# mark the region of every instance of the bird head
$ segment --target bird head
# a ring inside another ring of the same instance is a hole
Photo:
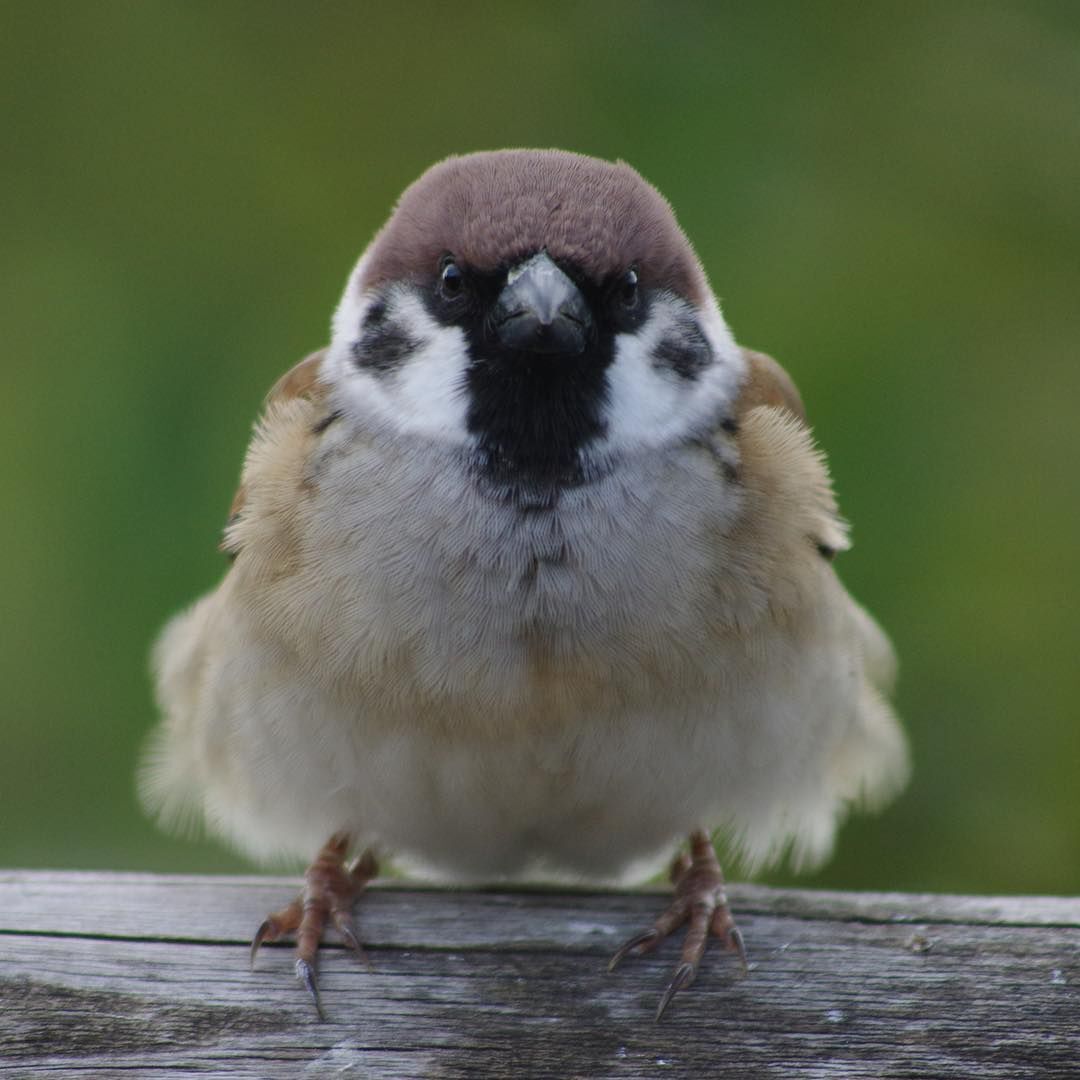
[[[556,490],[598,477],[622,456],[701,436],[724,420],[744,375],[744,361],[720,313],[699,262],[666,200],[631,167],[562,151],[511,150],[452,157],[434,166],[404,192],[391,217],[356,264],[334,319],[326,376],[334,385],[339,407],[396,433],[442,444],[466,455],[480,476],[497,485]]]

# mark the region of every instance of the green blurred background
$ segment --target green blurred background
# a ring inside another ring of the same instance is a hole
[[[912,784],[882,816],[852,819],[829,866],[805,881],[828,886],[1023,892],[1080,892],[1080,678],[1077,665],[1080,537],[1080,6],[1072,2],[434,5],[126,2],[6,5],[0,35],[3,125],[0,323],[4,331],[0,692],[0,865],[224,871],[245,865],[212,842],[168,839],[140,815],[131,781],[139,746],[154,719],[146,669],[148,644],[166,616],[217,581],[225,566],[215,547],[253,418],[266,388],[292,361],[321,344],[347,272],[402,188],[441,155],[482,148],[555,145],[631,162],[669,197],[698,249],[739,339],[779,357],[800,384],[857,541],[840,573],[894,636],[903,662],[899,701],[914,747]]]

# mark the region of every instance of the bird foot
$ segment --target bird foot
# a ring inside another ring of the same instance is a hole
[[[677,992],[691,984],[695,977],[709,937],[720,937],[727,950],[737,953],[744,973],[748,970],[748,959],[742,935],[735,923],[728,906],[723,877],[712,845],[704,830],[695,830],[690,837],[690,852],[680,854],[672,863],[670,876],[675,888],[675,896],[671,904],[656,920],[652,927],[632,936],[616,951],[609,965],[610,972],[628,955],[642,955],[653,951],[663,940],[684,923],[688,924],[679,964],[660,999],[655,1018],[660,1020]]]
[[[325,1019],[320,999],[316,975],[316,957],[326,922],[331,921],[345,942],[370,969],[371,965],[353,926],[351,909],[357,896],[378,873],[376,859],[370,850],[364,852],[348,870],[343,866],[350,838],[343,834],[335,834],[323,847],[305,873],[303,891],[293,902],[267,917],[259,927],[252,942],[250,958],[253,968],[260,946],[265,942],[271,942],[294,930],[296,935],[296,977],[305,987],[312,998],[320,1019]]]

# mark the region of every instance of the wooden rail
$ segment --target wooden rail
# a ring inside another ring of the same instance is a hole
[[[1002,1078],[1080,1077],[1080,900],[809,892],[733,885],[730,900],[750,950],[751,972],[743,978],[730,955],[711,953],[695,985],[679,996],[660,1025],[651,1016],[677,958],[676,942],[607,974],[607,960],[616,944],[659,913],[660,894],[557,891],[450,891],[389,886],[373,888],[357,905],[357,922],[375,968],[369,972],[334,940],[323,949],[319,971],[327,1020],[320,1024],[308,997],[294,981],[289,948],[265,946],[254,972],[248,971],[248,939],[263,915],[294,895],[295,878],[0,871],[0,1077],[221,1077],[538,1078],[605,1077]]]

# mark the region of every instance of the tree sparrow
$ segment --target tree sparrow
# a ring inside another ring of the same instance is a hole
[[[301,898],[263,922],[252,946],[295,930],[298,976],[319,1005],[313,964],[327,920],[359,951],[349,909],[384,853],[408,872],[453,880],[640,880],[653,874],[688,833],[690,849],[673,863],[674,903],[614,956],[648,951],[686,922],[681,959],[656,1015],[692,980],[711,934],[746,960],[707,830],[722,828],[751,867],[789,855],[798,867],[827,856],[838,820],[852,801],[892,795],[907,771],[904,739],[886,698],[896,667],[888,639],[837,580],[831,558],[849,546],[821,452],[814,447],[797,389],[774,360],[736,345],[694,253],[665,199],[630,167],[559,151],[505,151],[448,158],[411,185],[348,279],[327,347],[296,365],[272,390],[252,441],[222,546],[233,562],[218,587],[166,625],[153,656],[163,721],[143,762],[141,793],[166,825],[196,817],[253,859],[314,856]],[[348,850],[364,853],[346,870]]]

